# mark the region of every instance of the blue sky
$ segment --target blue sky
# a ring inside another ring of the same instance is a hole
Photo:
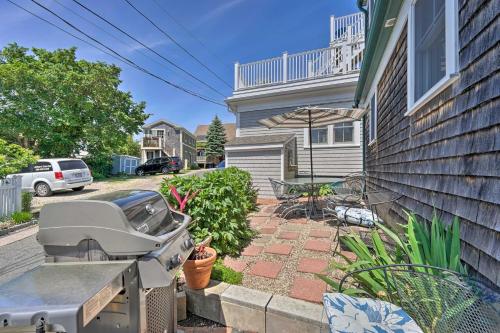
[[[242,63],[278,56],[284,51],[291,53],[312,49],[326,47],[329,40],[329,15],[340,16],[356,12],[355,0],[185,0],[181,1],[167,0],[128,0],[226,81],[233,84],[233,70],[235,61]],[[208,103],[179,91],[126,65],[41,21],[4,0],[0,0],[0,48],[14,41],[25,47],[40,47],[50,49],[76,47],[78,57],[90,60],[98,60],[116,64],[123,68],[121,89],[130,91],[135,101],[145,101],[147,105],[146,111],[152,114],[148,121],[164,118],[194,131],[198,124],[209,123],[216,113],[224,122],[234,122],[234,117],[226,108]],[[169,66],[161,59],[82,9],[70,0],[37,0],[97,39],[154,73],[185,87],[222,102],[223,98],[197,82]],[[79,0],[84,4],[161,54],[213,86],[226,97],[231,95],[231,89],[211,74],[170,41],[122,0]],[[11,0],[70,31],[66,25],[28,0]],[[157,2],[188,29],[189,34],[163,12]],[[113,34],[119,41],[73,13],[77,13]],[[70,8],[72,12],[57,3]]]

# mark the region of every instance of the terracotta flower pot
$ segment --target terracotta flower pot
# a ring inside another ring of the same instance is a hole
[[[184,264],[183,269],[186,281],[187,287],[191,289],[203,289],[209,284],[212,268],[217,256],[216,251],[212,248],[206,246],[205,250],[212,255],[208,258],[199,260],[187,260]]]

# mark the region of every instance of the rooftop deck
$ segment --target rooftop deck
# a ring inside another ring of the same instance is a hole
[[[330,47],[291,54],[285,52],[280,56],[268,59],[243,64],[235,63],[235,91],[296,82],[352,73],[360,70],[364,49],[364,13],[356,13],[350,15],[336,18],[332,16],[330,22]]]

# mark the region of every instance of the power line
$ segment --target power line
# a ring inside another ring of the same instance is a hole
[[[180,70],[189,76],[223,97],[227,97],[215,88],[210,85],[202,80],[198,78],[169,59],[165,57],[139,40],[128,33],[111,22],[99,14],[84,5],[76,0],[71,0],[81,7],[92,14],[108,24],[125,35],[141,45],[161,58],[176,68]]]
[[[91,20],[78,13],[78,12],[69,7],[64,4],[59,0],[55,0],[56,3],[81,19],[85,21],[106,34],[127,47],[130,48],[135,46],[127,42],[108,31]],[[140,50],[136,50],[144,57],[169,70],[172,69],[164,63],[151,56],[147,53],[139,49]],[[196,82],[189,77],[186,79],[193,83]]]
[[[115,58],[122,62],[165,83],[177,89],[196,97],[211,103],[221,106],[226,107],[226,105],[197,93],[174,83],[163,78],[157,75],[138,65],[134,62],[127,58],[123,56],[114,50],[105,45],[76,27],[66,20],[58,15],[48,8],[42,5],[35,0],[31,0],[31,1],[52,14],[57,17],[65,23],[88,38],[97,43],[113,53],[112,57]],[[96,46],[80,38],[44,19],[10,0],[6,0],[14,5],[39,18],[62,31],[80,40],[93,47],[102,51],[107,54],[109,54]]]
[[[132,45],[119,38],[105,29],[85,17],[58,0],[54,0],[57,4],[64,8],[68,11],[75,15],[111,37],[115,40],[121,43],[127,47],[131,47]],[[141,51],[142,50],[138,50],[138,52],[147,58],[161,66],[171,69],[168,67],[163,63],[150,56],[146,53]]]
[[[187,33],[193,39],[197,41],[212,57],[215,60],[224,67],[230,69],[230,67],[223,63],[214,52],[212,52],[208,46],[199,38],[187,27],[179,20],[175,18],[175,16],[170,13],[158,0],[153,0],[158,7],[173,21]]]
[[[10,0],[5,0],[7,1],[13,5],[26,12],[34,16],[55,28],[81,41],[90,46],[95,48],[108,55],[118,60],[122,61],[122,60],[112,54],[101,48],[77,36],[68,31],[63,29],[51,22],[31,11],[17,4]]]
[[[197,62],[211,73],[227,86],[232,90],[232,86],[206,65],[188,50],[184,47],[169,34],[160,27],[146,15],[137,8],[128,0],[123,0],[130,6],[138,13],[154,26],[159,31],[168,38],[176,45]]]

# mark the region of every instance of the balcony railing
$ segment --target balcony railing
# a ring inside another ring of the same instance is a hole
[[[207,157],[205,156],[197,156],[196,158],[196,162],[202,164],[206,163],[207,161]]]
[[[142,142],[142,147],[145,148],[153,148],[162,149],[163,147],[163,139],[162,137],[152,136],[147,135],[143,137]]]
[[[283,53],[282,56],[244,64],[235,63],[235,90],[238,90],[305,80],[314,79],[340,74],[346,74],[360,69],[364,48],[364,23],[362,13],[331,19],[331,40],[330,47],[293,54]]]

